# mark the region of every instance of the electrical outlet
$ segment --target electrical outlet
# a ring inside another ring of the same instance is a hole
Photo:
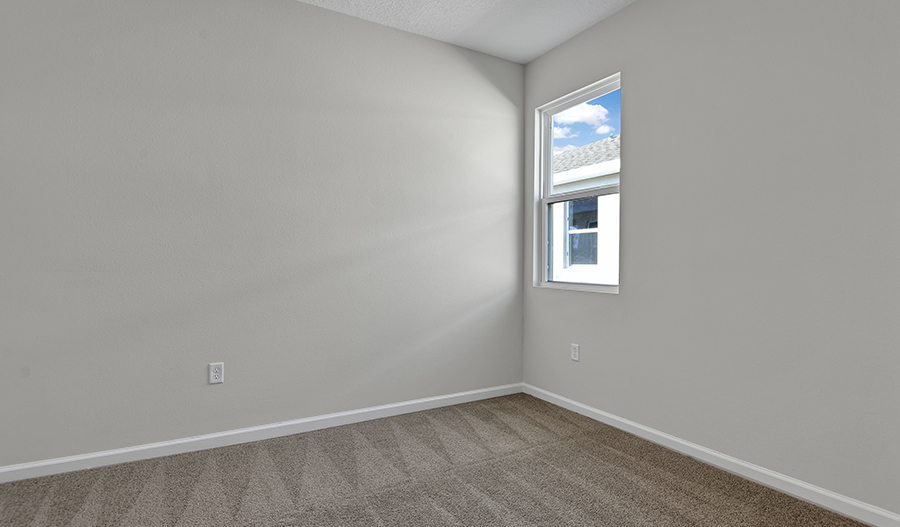
[[[579,361],[580,359],[580,345],[578,344],[573,344],[575,343],[571,344],[571,360],[574,361]]]
[[[209,379],[209,384],[216,384],[224,382],[224,365],[223,361],[218,363],[210,363],[208,371]]]

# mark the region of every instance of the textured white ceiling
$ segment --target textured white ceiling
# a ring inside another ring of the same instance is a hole
[[[520,63],[527,63],[584,30],[637,0],[298,0],[303,2],[387,26],[432,38]]]

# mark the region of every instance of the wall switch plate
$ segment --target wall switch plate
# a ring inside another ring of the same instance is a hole
[[[216,384],[224,382],[224,362],[219,362],[217,363],[210,363],[208,370],[209,380],[209,384]]]
[[[580,359],[580,345],[578,344],[573,344],[575,343],[571,344],[571,360],[574,361],[579,361]]]

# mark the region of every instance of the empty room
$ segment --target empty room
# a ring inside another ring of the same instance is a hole
[[[893,0],[376,0],[3,0],[0,4],[0,523],[3,527],[196,526],[739,526],[900,527],[900,44],[900,3]]]

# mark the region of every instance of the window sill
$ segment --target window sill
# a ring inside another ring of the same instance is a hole
[[[607,285],[591,284],[568,282],[546,281],[534,284],[535,287],[540,288],[556,289],[603,293],[614,294],[619,294],[619,285]]]

